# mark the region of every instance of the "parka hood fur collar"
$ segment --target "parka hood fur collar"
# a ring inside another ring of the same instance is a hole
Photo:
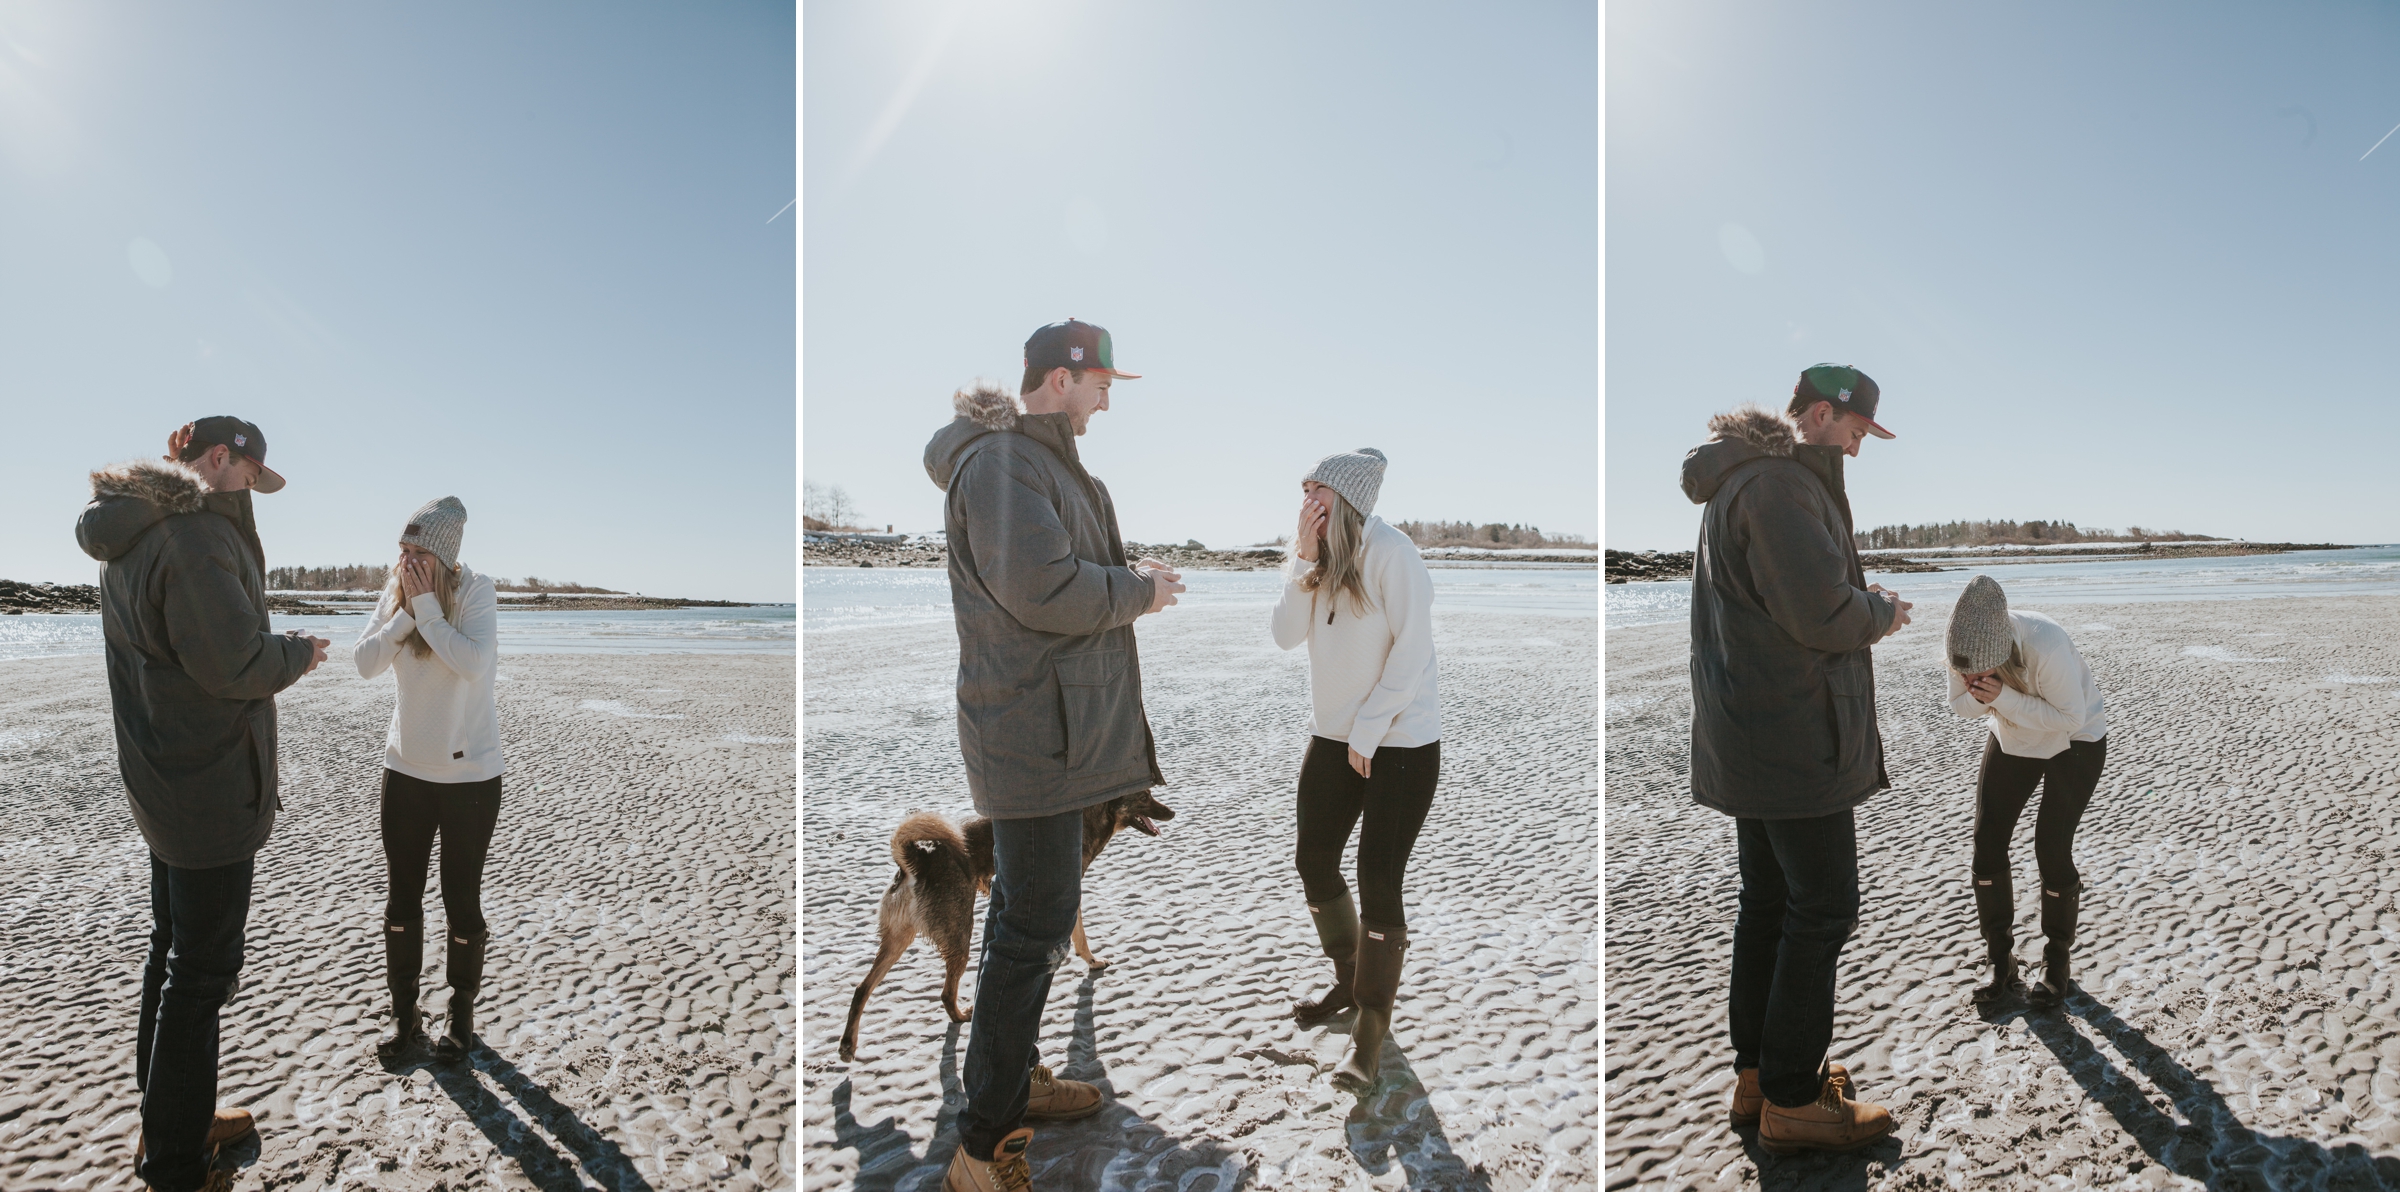
[[[1730,411],[1712,416],[1708,423],[1712,442],[1734,440],[1754,446],[1763,454],[1784,457],[1791,456],[1799,440],[1797,425],[1790,418],[1753,403],[1747,403]]]
[[[196,512],[203,508],[207,490],[199,474],[187,465],[161,459],[137,459],[97,469],[90,473],[94,501],[112,498],[132,498],[148,501],[169,515]]]
[[[1019,397],[1006,391],[999,383],[985,380],[956,391],[952,403],[955,417],[935,434],[926,447],[924,463],[929,477],[937,488],[947,492],[961,455],[972,442],[994,432],[1015,432],[1027,435],[1071,463],[1078,461],[1073,432],[1065,414],[1027,415]]]
[[[1694,504],[1706,504],[1736,467],[1762,457],[1792,458],[1799,441],[1798,427],[1790,418],[1755,404],[1745,404],[1709,419],[1710,440],[1688,452],[1682,470],[1682,489]]]
[[[1022,405],[1018,398],[1009,394],[997,383],[984,381],[959,390],[953,396],[953,407],[956,414],[985,429],[993,431],[1007,431],[1016,430],[1023,415]]]
[[[123,556],[154,526],[175,515],[194,513],[209,508],[210,495],[197,472],[183,464],[161,459],[137,459],[100,468],[90,473],[93,498],[77,520],[77,540],[89,556],[106,562]]]

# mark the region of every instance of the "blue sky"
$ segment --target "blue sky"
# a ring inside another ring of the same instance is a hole
[[[2400,475],[2381,451],[2400,427],[2400,136],[2360,160],[2400,119],[2400,9],[2387,5],[1772,5],[1616,0],[1607,21],[1607,546],[1690,550],[1699,520],[1676,486],[1683,452],[1704,438],[1707,415],[1748,399],[1781,406],[1801,368],[1820,361],[1855,364],[1879,380],[1891,442],[1869,441],[1847,485],[1861,527],[1965,518],[2048,518],[2119,529],[2132,524],[2263,540],[2400,541]]]
[[[728,1],[701,5],[571,3],[185,6],[12,5],[0,11],[0,400],[13,433],[17,494],[0,526],[0,577],[90,583],[96,566],[74,547],[72,528],[93,465],[162,451],[169,430],[197,416],[230,412],[259,422],[290,488],[256,502],[270,565],[386,562],[408,513],[430,498],[456,494],[471,512],[462,557],[489,573],[571,580],[667,595],[790,601],[794,571],[795,216],[774,214],[795,198],[795,12],[786,4]]]
[[[925,441],[948,417],[951,392],[981,375],[1016,385],[1024,339],[1037,325],[1073,315],[1111,328],[1120,365],[1145,377],[1120,383],[1079,450],[1112,491],[1128,538],[1246,545],[1290,532],[1301,477],[1322,454],[1375,445],[1392,460],[1376,512],[1388,517],[1513,522],[1587,535],[1598,532],[1598,17],[1589,4],[1104,4],[1094,0],[1032,0],[1009,3],[808,3],[804,10],[803,479],[846,489],[871,523],[938,530],[942,503],[920,464]]]

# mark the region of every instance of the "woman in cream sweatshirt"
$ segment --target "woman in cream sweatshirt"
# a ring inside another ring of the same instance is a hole
[[[2000,586],[1987,576],[1976,576],[1961,595],[1947,632],[1950,706],[1960,717],[1990,722],[1977,787],[1972,868],[1979,923],[1995,973],[1992,983],[1975,991],[1974,1000],[1981,1004],[2026,992],[2013,955],[2014,898],[2007,844],[2037,784],[2043,792],[2035,828],[2035,853],[2042,886],[2040,920],[2045,942],[2043,979],[2029,993],[2036,1005],[2056,1005],[2071,989],[2070,947],[2077,927],[2082,886],[2071,849],[2077,826],[2097,786],[2105,762],[2107,723],[2098,685],[2061,625],[2040,613],[2010,611]]]
[[[1371,515],[1386,462],[1382,452],[1366,448],[1324,457],[1302,482],[1304,495],[1287,584],[1274,612],[1273,635],[1283,650],[1308,645],[1313,729],[1298,781],[1296,862],[1322,949],[1335,966],[1335,986],[1321,997],[1295,1006],[1295,1018],[1310,1024],[1356,1006],[1351,1054],[1332,1079],[1339,1086],[1363,1093],[1375,1085],[1408,938],[1401,891],[1405,866],[1432,802],[1440,770],[1437,668],[1430,627],[1431,579],[1409,537]],[[1355,826],[1359,830],[1357,903],[1340,873],[1340,858]]]
[[[389,668],[397,675],[398,698],[387,736],[380,825],[389,876],[384,935],[396,1033],[377,1049],[390,1060],[425,1042],[417,991],[424,956],[423,898],[434,841],[441,838],[441,893],[448,928],[447,977],[452,991],[446,1029],[433,1051],[442,1062],[460,1061],[474,1047],[473,1003],[481,982],[488,933],[480,902],[483,865],[499,812],[504,766],[495,699],[497,597],[493,582],[457,560],[467,514],[458,499],[444,496],[414,513],[399,540],[403,552],[390,585],[355,649],[360,675],[371,679]]]

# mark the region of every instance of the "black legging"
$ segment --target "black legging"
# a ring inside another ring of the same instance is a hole
[[[1371,777],[1362,778],[1349,765],[1347,743],[1312,735],[1298,783],[1296,864],[1311,904],[1331,902],[1348,892],[1340,870],[1341,855],[1355,825],[1360,827],[1358,855],[1359,905],[1361,918],[1396,927],[1406,927],[1401,888],[1407,861],[1433,801],[1440,766],[1439,741],[1412,748],[1380,747],[1371,759]]]
[[[388,923],[419,924],[423,919],[423,897],[436,833],[441,839],[441,893],[449,932],[454,936],[476,936],[487,931],[479,900],[482,872],[501,801],[502,781],[499,777],[472,783],[438,783],[415,778],[386,768],[382,788],[381,829],[389,880],[385,918]]]
[[[2073,742],[2068,749],[2048,759],[2021,757],[2004,753],[1995,736],[1988,738],[1978,781],[1972,867],[1979,876],[1994,877],[2009,871],[2008,845],[2017,821],[2038,783],[2043,790],[2035,828],[2035,852],[2043,888],[2058,891],[2081,889],[2072,854],[2073,835],[2100,779],[2106,751],[2106,741]]]

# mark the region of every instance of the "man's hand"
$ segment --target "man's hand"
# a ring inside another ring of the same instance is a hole
[[[2002,684],[1995,674],[1985,674],[1968,682],[1968,690],[1978,702],[1988,705],[1995,702],[2002,688]]]
[[[1912,603],[1900,599],[1896,593],[1885,589],[1880,584],[1870,584],[1868,591],[1880,595],[1895,608],[1895,617],[1882,637],[1886,638],[1896,633],[1910,622],[1909,610],[1914,607]]]
[[[1303,561],[1314,562],[1317,558],[1319,541],[1325,530],[1327,522],[1327,509],[1312,498],[1304,497],[1294,540],[1296,556]]]
[[[1353,748],[1347,750],[1347,759],[1351,767],[1355,771],[1363,778],[1371,777],[1371,758],[1362,755]]]
[[[313,658],[303,672],[304,676],[326,660],[330,641],[312,636],[304,636],[297,630],[286,630],[286,636],[308,641],[313,646]]]
[[[1180,574],[1154,558],[1145,557],[1133,567],[1137,574],[1146,575],[1152,580],[1153,588],[1152,603],[1142,616],[1157,612],[1170,605],[1177,603],[1176,595],[1185,591],[1187,587],[1179,582]]]

